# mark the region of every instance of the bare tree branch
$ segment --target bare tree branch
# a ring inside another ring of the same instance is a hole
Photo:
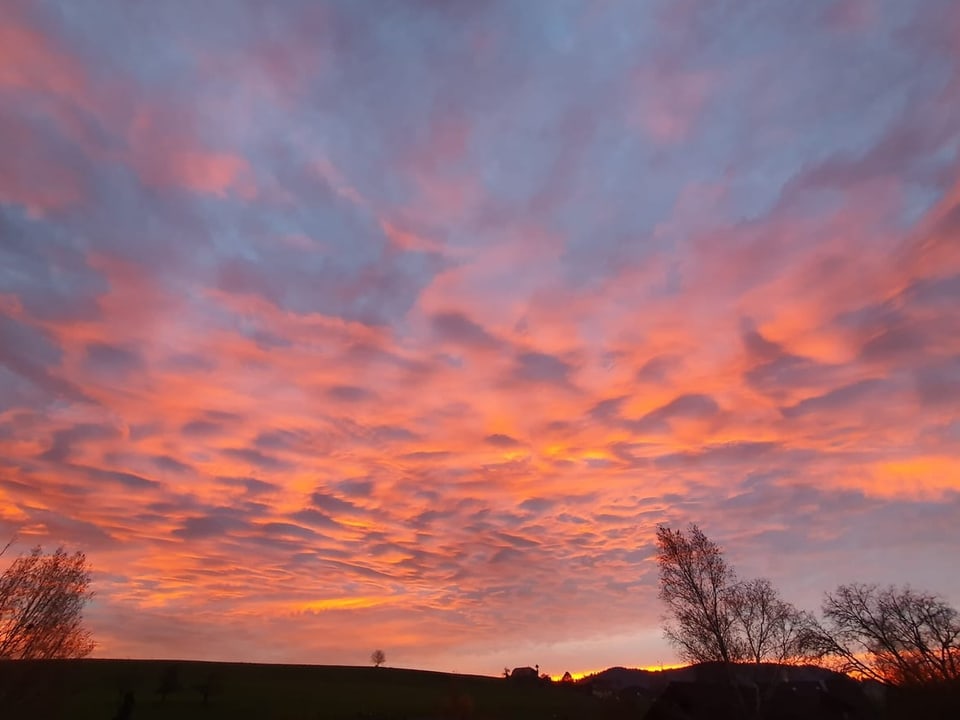
[[[825,623],[814,626],[808,639],[817,649],[819,656],[846,672],[851,672],[889,684],[919,684],[960,678],[960,618],[957,611],[940,598],[932,594],[891,586],[882,589],[875,585],[850,584],[841,586],[826,595],[823,606]]]

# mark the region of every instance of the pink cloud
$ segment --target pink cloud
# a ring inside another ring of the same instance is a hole
[[[77,121],[77,112],[90,111],[93,105],[88,80],[81,65],[59,48],[50,38],[28,26],[13,6],[0,23],[0,109],[0,133],[8,141],[0,160],[0,199],[22,205],[35,215],[76,205],[84,196],[80,174],[61,156],[70,146],[66,143],[57,143],[56,133],[50,130],[43,132],[33,120],[46,118],[57,128],[61,128],[74,140],[80,140],[82,133]],[[31,110],[31,120],[12,109]]]
[[[202,148],[189,134],[189,128],[180,127],[175,113],[141,112],[131,127],[131,158],[133,166],[146,183],[152,185],[181,187],[190,191],[224,196],[228,191],[247,199],[254,197],[257,191],[253,171],[247,160],[233,153]]]
[[[686,71],[665,66],[655,66],[641,69],[636,73],[631,89],[633,97],[634,116],[646,133],[658,144],[673,145],[683,141],[690,135],[701,118],[705,107],[717,82],[717,76],[713,73],[698,71]]]
[[[64,164],[58,150],[50,144],[49,138],[41,136],[32,126],[16,116],[10,116],[0,113],[0,133],[10,145],[0,158],[0,201],[22,205],[34,216],[76,205],[85,197],[82,182],[77,172]]]
[[[860,32],[867,30],[876,19],[876,4],[874,0],[838,0],[829,5],[825,13],[825,19],[829,26],[838,30]]]
[[[49,37],[18,22],[20,16],[15,11],[0,23],[0,89],[22,91],[40,92],[54,97],[66,97],[80,105],[88,105],[87,82],[82,66],[58,49]]]

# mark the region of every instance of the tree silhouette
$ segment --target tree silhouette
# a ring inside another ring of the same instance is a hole
[[[664,628],[665,636],[679,651],[685,660],[696,662],[718,660],[729,662],[738,659],[739,653],[736,647],[733,628],[735,620],[730,600],[736,579],[734,572],[724,561],[720,548],[706,537],[696,524],[691,526],[688,534],[662,525],[657,528],[658,560],[660,571],[660,599],[666,604],[671,620]]]
[[[85,556],[81,551],[70,555],[61,547],[51,554],[44,554],[39,546],[28,555],[17,558],[0,576],[0,658],[28,659],[80,658],[89,655],[95,645],[90,634],[83,626],[82,609],[93,594],[89,591],[90,573]]]
[[[812,618],[789,603],[781,599],[770,581],[764,577],[737,583],[733,586],[729,600],[735,620],[736,641],[741,658],[758,663],[765,661],[786,662],[805,658],[808,654],[804,643]]]
[[[732,567],[727,564],[718,545],[709,539],[696,525],[692,525],[688,533],[661,525],[657,530],[658,562],[660,569],[660,597],[666,604],[670,616],[664,633],[685,660],[692,662],[723,661],[786,662],[804,659],[810,655],[806,643],[813,618],[781,599],[770,581],[762,578],[739,582]]]
[[[943,599],[935,595],[905,587],[851,584],[841,586],[825,596],[823,607],[824,623],[815,625],[809,630],[808,641],[816,650],[821,659],[833,663],[840,671],[851,672],[889,684],[904,685],[917,685],[941,681],[960,680],[960,614]]]
[[[375,649],[371,654],[370,659],[375,667],[379,667],[385,662],[386,658],[384,651],[380,649]]]

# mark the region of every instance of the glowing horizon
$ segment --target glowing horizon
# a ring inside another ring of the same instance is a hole
[[[744,576],[767,576],[797,606],[816,611],[823,592],[851,581],[910,583],[960,603],[960,580],[953,571],[960,503],[960,10],[950,0],[852,0],[705,5],[697,2],[469,3],[228,2],[94,3],[0,0],[0,542],[19,532],[15,553],[37,543],[85,550],[95,571],[88,621],[102,657],[152,657],[357,665],[381,647],[392,665],[492,675],[525,664],[557,676],[584,668],[672,666],[678,657],[662,638],[653,553],[656,523],[699,524]]]

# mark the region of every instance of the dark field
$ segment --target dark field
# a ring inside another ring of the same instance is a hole
[[[0,718],[107,720],[117,717],[126,694],[133,693],[134,703],[127,720],[208,718],[212,719],[267,718],[281,720],[309,720],[349,718],[385,719],[470,718],[480,719],[597,718],[621,716],[627,708],[605,704],[575,689],[555,684],[525,683],[496,678],[385,668],[269,665],[152,661],[84,660],[70,661],[0,663]],[[163,701],[159,690],[164,684],[171,688]]]

